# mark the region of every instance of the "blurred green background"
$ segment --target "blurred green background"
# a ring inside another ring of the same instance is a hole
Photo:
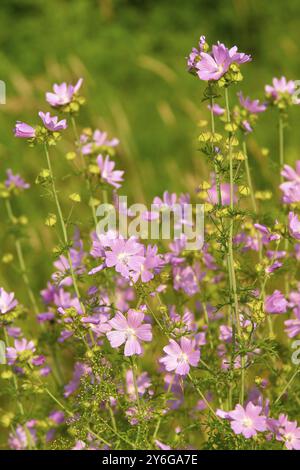
[[[16,118],[34,124],[38,122],[37,111],[49,109],[44,99],[44,93],[51,89],[53,82],[70,81],[74,83],[81,75],[85,79],[83,93],[87,98],[87,103],[79,117],[80,127],[90,126],[108,130],[110,135],[119,137],[122,143],[117,167],[126,169],[125,191],[137,202],[143,199],[150,202],[153,197],[167,189],[171,191],[193,190],[208,173],[203,157],[197,150],[197,122],[207,116],[206,106],[201,103],[202,83],[186,72],[186,57],[201,35],[205,34],[209,43],[219,40],[230,46],[236,44],[240,50],[253,54],[253,62],[243,67],[244,79],[242,89],[252,97],[263,98],[264,83],[270,83],[273,76],[285,75],[289,78],[300,79],[299,48],[300,0],[273,1],[249,0],[155,0],[0,0],[0,79],[5,81],[7,89],[7,104],[0,107],[0,171],[2,179],[8,166],[19,172],[32,184],[32,188],[14,203],[17,214],[25,213],[29,219],[28,241],[25,241],[27,259],[36,289],[43,287],[50,272],[49,254],[54,243],[54,234],[41,223],[52,209],[48,200],[40,196],[41,188],[34,184],[36,176],[45,163],[41,148],[29,148],[24,142],[14,138],[12,132]],[[257,187],[268,188],[274,184],[274,163],[277,159],[276,121],[272,112],[267,112],[261,119],[257,130],[249,141],[251,161]],[[72,132],[68,131],[66,141],[59,143],[52,155],[62,197],[66,198],[74,189],[81,190],[79,179],[69,177],[70,171],[63,156],[66,151],[72,149]],[[287,133],[287,159],[292,162],[298,157],[298,110],[294,110],[290,120],[292,124]],[[1,203],[1,223],[0,240],[2,253],[13,250],[8,230],[5,211]],[[11,290],[16,288],[16,277],[12,267],[1,263],[0,284]],[[267,147],[271,151],[267,158],[261,156],[260,147]],[[85,224],[85,215],[80,215],[81,225]],[[235,89],[231,96],[231,102],[235,100]]]

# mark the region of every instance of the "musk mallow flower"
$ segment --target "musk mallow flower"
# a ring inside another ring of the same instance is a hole
[[[283,170],[282,168],[281,175],[288,181],[286,181],[280,185],[280,188],[283,193],[283,202],[286,204],[290,204],[300,202],[300,159],[296,163],[295,171],[290,165],[284,165]]]
[[[24,179],[18,174],[13,174],[12,170],[11,169],[7,169],[6,174],[5,186],[10,189],[10,188],[27,189],[31,186],[30,185],[24,181]]]
[[[288,222],[289,232],[292,237],[298,240],[300,240],[300,221],[298,215],[297,216],[294,212],[290,212],[288,218]]]
[[[232,63],[229,51],[223,44],[212,45],[212,55],[205,52],[200,53],[201,60],[196,64],[197,74],[201,80],[208,81],[212,80],[217,81],[228,71],[231,64]]]
[[[151,380],[147,372],[144,372],[138,376],[137,377],[136,381],[137,385],[138,394],[142,396],[151,386]],[[130,397],[136,400],[136,394],[134,384],[133,372],[130,368],[126,373],[126,388],[128,393]]]
[[[114,170],[115,165],[115,161],[110,161],[110,158],[108,154],[105,158],[100,154],[97,158],[97,163],[100,170],[100,172],[102,180],[109,184],[117,189],[121,187],[121,183],[123,182],[123,177],[124,171],[116,170]]]
[[[93,134],[92,138],[92,142],[87,142],[87,138],[88,137],[83,134],[81,137],[82,142],[83,140],[83,144],[81,150],[83,155],[88,155],[92,153],[101,147],[109,147],[113,148],[117,146],[119,144],[119,140],[116,138],[108,139],[108,135],[107,132],[96,129]]]
[[[7,313],[13,309],[17,306],[18,302],[15,298],[15,294],[13,292],[9,293],[7,292],[2,288],[0,288],[0,314],[4,314]]]
[[[219,104],[215,103],[212,106],[210,105],[207,106],[208,109],[213,112],[213,114],[217,116],[221,116],[225,114],[225,108],[222,108]]]
[[[285,420],[283,426],[279,428],[279,432],[276,437],[278,441],[282,441],[285,443],[285,447],[289,450],[300,450],[300,429],[298,426],[296,421],[290,422],[292,421]]]
[[[290,339],[300,334],[300,309],[295,308],[294,312],[296,318],[287,320],[284,323],[285,327],[285,331]]]
[[[63,106],[68,104],[72,101],[73,97],[79,90],[83,82],[81,77],[74,86],[65,82],[58,84],[53,84],[53,92],[46,92],[46,101],[53,107],[58,107]]]
[[[51,116],[49,112],[44,113],[41,111],[37,114],[39,114],[39,116],[42,120],[44,125],[49,131],[54,132],[58,132],[67,128],[67,124],[65,119],[58,121],[58,117],[56,116]]]
[[[22,426],[19,423],[16,427],[16,429],[9,434],[8,441],[10,448],[16,450],[24,450],[31,447],[36,444],[37,437],[35,428],[36,420],[30,420]]]
[[[127,318],[119,311],[114,318],[108,321],[114,330],[109,332],[106,335],[112,347],[117,348],[125,343],[124,354],[125,356],[140,355],[143,351],[141,345],[141,341],[149,342],[152,341],[152,332],[151,325],[147,323],[143,323],[144,317],[144,313],[138,310],[130,309],[127,313]]]
[[[286,313],[288,306],[288,302],[285,297],[279,290],[275,290],[272,294],[266,297],[265,304],[265,309],[267,313],[280,314]]]
[[[201,60],[197,62],[196,66],[197,72],[196,72],[200,79],[206,81],[211,81],[209,80],[217,81],[229,70],[230,66],[234,63],[239,65],[247,62],[252,60],[250,56],[244,53],[239,53],[236,46],[229,49],[222,43],[218,42],[218,44],[212,46],[212,55],[205,52],[200,53]]]
[[[205,52],[207,50],[208,46],[206,43],[206,39],[204,35],[203,34],[200,38],[198,45],[198,49],[194,47],[192,49],[187,59],[187,64],[189,72],[190,71],[194,70],[198,61],[200,60],[200,56],[201,52]]]
[[[200,350],[195,348],[195,341],[185,337],[181,337],[179,345],[174,339],[170,339],[169,344],[162,349],[167,355],[159,359],[159,362],[163,364],[168,372],[174,371],[176,375],[177,374],[183,376],[188,374],[190,370],[190,366],[197,367],[200,357]]]
[[[14,342],[14,347],[7,347],[6,349],[6,353],[7,361],[8,365],[12,365],[18,360],[22,361],[26,361],[29,359],[31,359],[33,354],[35,350],[36,349],[33,341],[28,341],[24,338],[20,339],[20,340],[16,339]]]
[[[235,434],[241,434],[247,439],[248,439],[256,435],[258,431],[263,432],[267,430],[267,424],[265,416],[261,415],[262,411],[262,406],[256,406],[250,401],[245,408],[239,404],[237,404],[234,410],[227,412],[221,410],[217,410],[217,415],[222,418],[230,420],[230,425]]]
[[[14,129],[14,133],[15,137],[27,139],[33,138],[37,135],[36,134],[35,128],[21,121],[17,121]]]
[[[106,267],[115,267],[115,270],[127,279],[133,278],[137,279],[142,270],[142,266],[145,261],[144,252],[144,246],[136,241],[135,237],[131,237],[127,240],[121,237],[110,240],[108,249],[105,250]]]
[[[287,80],[283,75],[280,79],[277,78],[273,78],[272,85],[265,85],[265,92],[268,99],[273,103],[277,104],[280,100],[284,99],[288,99],[292,96],[292,104],[300,104],[300,100],[294,95],[296,91],[296,85],[295,81],[291,80]]]
[[[244,97],[242,92],[239,92],[237,95],[239,99],[240,105],[247,111],[251,114],[255,114],[259,113],[264,112],[267,108],[266,104],[262,103],[260,103],[258,99],[254,100],[252,100],[248,97]]]

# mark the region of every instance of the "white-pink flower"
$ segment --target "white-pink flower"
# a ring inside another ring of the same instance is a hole
[[[239,404],[237,404],[234,410],[227,413],[223,413],[218,410],[218,416],[231,420],[230,426],[236,435],[241,434],[247,439],[252,437],[256,435],[258,431],[263,432],[267,430],[266,416],[261,415],[262,410],[262,406],[256,406],[250,401],[245,408]]]
[[[179,375],[184,375],[188,374],[191,366],[197,366],[200,358],[200,350],[195,350],[195,341],[187,338],[183,336],[180,340],[180,346],[176,341],[171,338],[168,345],[163,348],[163,349],[166,354],[167,355],[159,359],[159,362],[163,364],[168,372],[173,371]]]
[[[112,347],[117,348],[125,343],[124,356],[140,355],[143,351],[140,342],[141,341],[151,342],[152,338],[152,330],[150,324],[142,324],[144,317],[144,313],[138,310],[130,309],[127,313],[127,319],[122,313],[118,312],[115,317],[111,320],[109,322],[114,331],[109,331],[106,335]]]

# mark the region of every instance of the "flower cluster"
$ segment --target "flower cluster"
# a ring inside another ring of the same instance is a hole
[[[186,233],[169,240],[151,240],[139,235],[126,237],[117,229],[99,233],[96,207],[101,203],[117,209],[121,216],[132,217],[132,211],[123,206],[120,191],[126,174],[122,168],[122,149],[117,138],[111,138],[106,131],[87,127],[77,131],[79,110],[85,99],[80,94],[83,82],[54,84],[52,92],[46,92],[46,101],[57,114],[39,111],[40,123],[36,128],[18,120],[14,130],[16,137],[41,146],[47,166],[37,173],[36,182],[44,197],[49,197],[50,212],[44,223],[56,242],[52,249],[53,261],[41,292],[32,287],[42,282],[33,283],[26,248],[31,241],[26,235],[26,216],[19,214],[20,205],[15,203],[31,185],[9,168],[0,190],[8,218],[9,246],[2,259],[8,269],[16,268],[19,284],[10,286],[11,274],[0,291],[0,312],[1,334],[6,349],[0,351],[1,362],[6,363],[0,373],[7,385],[1,388],[4,405],[9,394],[10,409],[1,414],[0,423],[8,429],[8,446],[13,449],[191,449],[279,449],[300,450],[299,408],[297,402],[299,371],[293,339],[300,336],[300,291],[299,272],[300,250],[300,160],[294,166],[285,164],[284,135],[290,106],[298,104],[296,82],[273,78],[273,85],[265,86],[265,98],[252,100],[242,92],[230,92],[242,79],[241,68],[252,60],[250,56],[220,42],[210,46],[202,35],[198,46],[192,49],[187,61],[189,71],[204,83],[203,98],[210,115],[210,126],[204,121],[199,138],[199,149],[207,162],[207,174],[190,193],[177,194],[166,190],[153,198],[151,209],[142,212],[142,221],[160,224],[165,214],[173,213],[176,226],[191,227],[183,210],[187,205],[202,202],[205,215],[204,237],[197,236],[196,249],[190,249]],[[264,190],[256,191],[252,175],[252,154],[248,149],[248,134],[254,132],[260,114],[275,110],[278,121],[279,158],[276,179],[283,198]],[[65,197],[54,159],[55,148],[66,133],[66,164],[79,190]],[[90,215],[78,222],[77,205]],[[229,93],[236,103],[230,107]],[[22,281],[24,288],[17,292]]]

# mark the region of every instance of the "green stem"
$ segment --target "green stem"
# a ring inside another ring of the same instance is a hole
[[[283,182],[283,177],[281,174],[284,164],[284,125],[282,113],[279,110],[279,120],[278,124],[279,130],[279,150],[280,170],[280,181]]]
[[[237,287],[235,269],[234,265],[233,246],[233,231],[234,225],[233,221],[234,201],[234,191],[233,168],[233,164],[232,147],[231,140],[232,136],[229,131],[228,142],[228,146],[230,174],[230,208],[232,213],[231,215],[229,229],[228,249],[229,269],[231,273],[232,289],[232,293],[234,301],[235,319],[237,330],[238,335],[240,336],[241,332],[240,320],[239,315],[239,308],[237,292]],[[226,108],[227,116],[227,123],[231,125],[231,118],[230,113],[228,92],[228,88],[226,86],[225,91]]]
[[[77,128],[76,122],[74,116],[71,116],[71,120],[74,133],[76,139],[80,154],[84,171],[86,174],[86,163],[82,150],[80,143],[79,134]],[[90,199],[90,208],[91,206],[93,221],[96,228],[97,225],[97,219],[96,214],[95,207],[93,203],[93,194],[90,180],[89,179],[87,175],[85,179]]]
[[[22,278],[25,285],[30,302],[35,313],[38,314],[39,310],[36,298],[31,288],[29,280],[27,273],[27,269],[20,240],[15,236],[15,246],[19,264]],[[16,218],[14,215],[11,204],[9,199],[6,199],[5,202],[6,208],[10,222],[14,225],[15,224]]]
[[[218,203],[220,207],[222,204],[222,199],[220,181],[220,177],[218,169],[217,163],[215,160],[215,155],[214,156],[214,166],[216,181],[216,185],[218,197]],[[210,106],[211,126],[211,130],[212,134],[215,134],[215,126],[213,108],[214,103],[214,99],[211,95],[210,100]],[[212,150],[214,155],[215,153],[214,150],[214,145],[212,145]]]
[[[18,406],[20,414],[24,417],[25,413],[24,412],[23,404],[20,402],[18,397],[19,393],[18,385],[16,377],[14,373],[13,372],[13,376],[12,381],[15,389],[16,395],[17,406]],[[3,328],[4,332],[5,343],[9,348],[9,338],[5,327]]]
[[[296,370],[289,381],[286,385],[282,391],[279,395],[277,399],[275,400],[274,405],[277,404],[290,386],[296,377],[299,372],[300,372],[300,368],[297,368]]]
[[[252,206],[254,212],[257,213],[257,207],[255,198],[254,193],[251,175],[249,165],[248,158],[247,147],[245,137],[243,140],[243,151],[245,158],[245,164],[246,174],[248,186],[250,190],[250,194],[251,198]]]
[[[77,297],[80,302],[83,312],[86,312],[83,304],[80,300],[80,294],[76,279],[70,254],[68,237],[67,230],[64,220],[63,215],[56,188],[55,183],[53,171],[47,144],[45,144],[44,147],[47,160],[48,167],[50,174],[51,181],[52,187],[52,191],[55,202],[60,223],[62,231],[64,243],[65,243],[67,252],[67,258],[75,292]]]

